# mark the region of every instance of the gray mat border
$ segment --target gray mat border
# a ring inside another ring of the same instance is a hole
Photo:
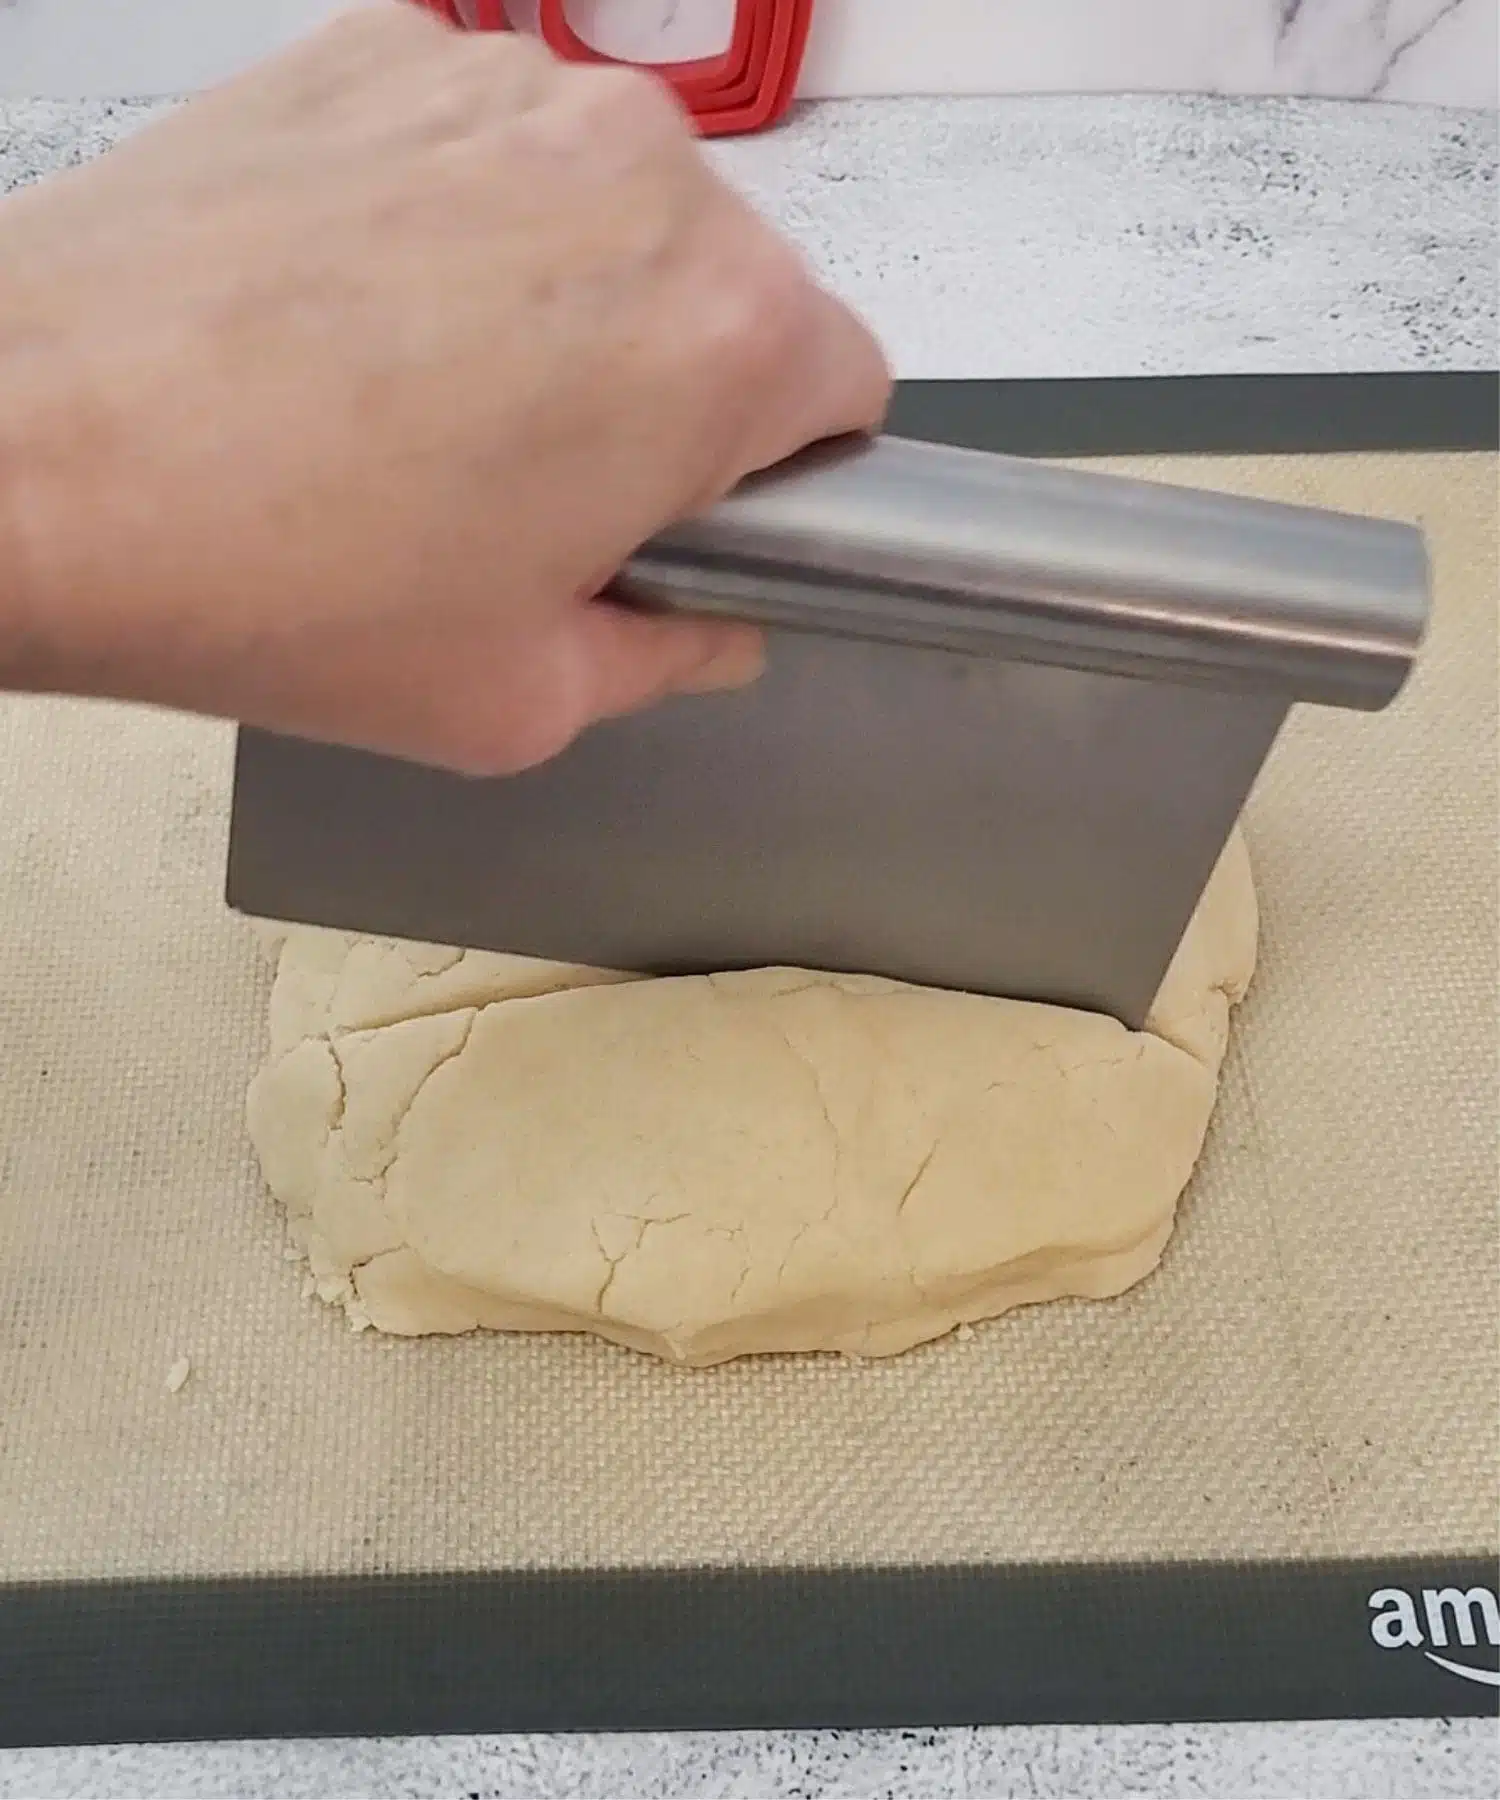
[[[1487,1715],[1500,1711],[1495,1646],[1380,1645],[1370,1598],[1384,1588],[1410,1594],[1420,1619],[1424,1590],[1496,1588],[1495,1555],[1304,1562],[750,1570],[476,1571],[465,1575],[12,1584],[0,1587],[0,1745],[533,1730],[1120,1722]],[[1492,450],[1500,446],[1500,374],[1493,370],[1426,373],[903,383],[890,427],[909,436],[1030,455]],[[1472,1671],[1461,1676],[1431,1660],[1438,1651]]]

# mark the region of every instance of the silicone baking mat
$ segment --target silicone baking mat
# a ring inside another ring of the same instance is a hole
[[[263,1047],[268,971],[249,929],[220,903],[232,732],[160,713],[12,697],[0,715],[0,1741],[447,1729],[1262,1716],[1488,1710],[1497,1700],[1497,1191],[1496,380],[1463,375],[912,385],[899,396],[896,429],[1025,453],[1100,456],[1144,475],[1421,520],[1435,553],[1436,621],[1411,687],[1388,715],[1294,714],[1247,816],[1263,911],[1262,968],[1240,1019],[1210,1140],[1160,1273],[1118,1302],[1037,1307],[884,1363],[804,1356],[683,1372],[582,1336],[383,1341],[302,1294],[243,1132],[243,1093]]]

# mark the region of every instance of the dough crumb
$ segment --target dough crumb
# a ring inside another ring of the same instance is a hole
[[[165,1387],[168,1393],[173,1394],[180,1392],[187,1382],[191,1373],[191,1365],[189,1357],[181,1357],[172,1364],[165,1377]]]
[[[955,1334],[958,1340],[966,1342],[972,1340],[976,1335],[972,1326],[967,1323],[961,1323],[957,1328]]]
[[[288,1245],[282,1249],[282,1260],[289,1263],[299,1263],[305,1260],[304,1252],[300,1249],[293,1245]]]

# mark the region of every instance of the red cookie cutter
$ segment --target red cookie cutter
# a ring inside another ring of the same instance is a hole
[[[814,0],[737,0],[730,44],[722,54],[697,60],[642,65],[673,88],[705,136],[757,132],[783,116],[793,99],[810,26]],[[556,55],[570,61],[609,64],[620,62],[594,48],[575,32],[568,18],[567,0],[538,0],[538,27],[543,38]],[[482,30],[511,29],[503,0],[418,0],[455,25]]]

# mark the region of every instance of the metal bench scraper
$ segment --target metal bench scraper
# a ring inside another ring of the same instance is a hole
[[[823,446],[747,483],[713,511],[650,542],[626,568],[619,588],[636,602],[750,619],[770,628],[768,672],[746,692],[674,700],[644,715],[595,727],[552,764],[519,776],[478,782],[371,755],[241,730],[226,889],[232,906],[261,916],[645,972],[672,973],[776,965],[886,974],[906,981],[1083,1006],[1139,1026],[1283,719],[1297,701],[1376,711],[1395,696],[1415,659],[1429,608],[1423,537],[1412,526],[1203,493],[998,455],[885,437]]]

